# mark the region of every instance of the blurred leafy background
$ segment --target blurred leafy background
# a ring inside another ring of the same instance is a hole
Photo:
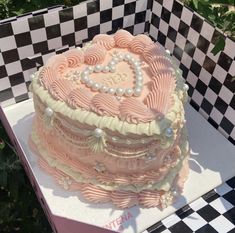
[[[52,231],[40,206],[28,179],[14,150],[11,145],[8,137],[0,121],[0,232],[8,232],[12,233],[16,232],[25,233],[48,233]],[[218,27],[224,31],[228,35],[235,39],[235,15],[234,0],[182,0],[182,2],[190,7],[209,20],[213,25]],[[84,0],[0,0],[0,19],[4,19],[51,6],[60,5],[71,6],[77,4]],[[212,52],[215,54],[224,49],[225,42],[221,36],[218,40]]]

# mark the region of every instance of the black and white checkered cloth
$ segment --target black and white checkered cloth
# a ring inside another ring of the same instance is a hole
[[[235,74],[235,42],[223,34],[219,29],[215,28],[203,18],[177,0],[104,0],[101,5],[99,0],[85,2],[71,8],[62,9],[63,7],[42,10],[28,14],[22,17],[0,21],[0,102],[4,106],[19,102],[31,97],[28,88],[30,81],[30,75],[46,62],[49,57],[55,54],[80,45],[92,39],[96,34],[105,33],[112,34],[120,28],[124,28],[134,34],[147,33],[155,40],[160,42],[164,47],[170,51],[183,72],[183,76],[189,86],[190,104],[230,141],[235,145],[235,82],[230,81]],[[234,232],[235,218],[235,177],[218,188],[212,191],[151,227],[145,232],[178,232],[182,233],[193,232]],[[224,37],[226,44],[224,51],[214,56],[211,51],[219,37]]]
[[[235,232],[235,177],[213,190],[207,193],[195,201],[190,204],[185,206],[163,220],[159,222],[147,229],[144,233],[190,233],[194,232],[199,233],[224,233],[228,232],[230,233]]]
[[[223,35],[221,31],[215,28],[199,15],[188,8],[184,6],[180,2],[172,0],[157,0],[153,2],[150,28],[149,33],[152,37],[158,41],[173,54],[177,61],[189,86],[190,104],[198,111],[217,129],[235,145],[235,94],[235,81],[232,82],[232,77],[235,76],[235,42]],[[219,37],[224,37],[226,44],[224,51],[214,56],[211,51]]]
[[[230,81],[235,74],[235,42],[225,36],[217,29],[212,26],[203,18],[176,0],[137,0],[105,0],[101,5],[99,1],[89,1],[76,6],[58,11],[54,9],[33,13],[20,18],[14,18],[11,22],[4,21],[0,23],[0,102],[4,106],[27,99],[30,95],[27,89],[30,81],[29,76],[52,55],[81,44],[92,39],[94,35],[101,33],[113,33],[120,28],[125,28],[134,34],[147,33],[154,39],[158,41],[171,51],[183,72],[189,86],[190,104],[198,111],[231,142],[235,145],[235,95],[235,82]],[[226,45],[224,51],[215,56],[210,52],[219,36],[225,37]]]

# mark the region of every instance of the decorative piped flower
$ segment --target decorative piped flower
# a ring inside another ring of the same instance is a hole
[[[135,36],[131,43],[131,47],[130,45],[131,50],[135,53],[143,53],[146,47],[149,45],[153,44],[153,41],[147,36],[143,34],[142,34]]]
[[[82,51],[77,49],[73,49],[69,50],[63,53],[67,59],[68,61],[68,66],[72,68],[74,68],[78,66],[83,63],[84,63],[84,55]]]
[[[90,137],[89,135],[88,142],[88,144],[91,150],[96,153],[104,151],[104,149],[106,146],[106,136],[105,132],[101,129],[100,128],[96,128],[92,133]]]
[[[115,45],[115,41],[113,37],[113,36],[108,35],[104,34],[98,34],[100,35],[96,35],[93,39],[92,42],[95,43],[99,44],[108,50],[112,49]]]
[[[85,63],[89,64],[90,65],[94,65],[102,63],[104,61],[107,50],[102,46],[98,44],[94,44],[86,50],[84,55]]]
[[[63,74],[68,67],[68,62],[66,56],[62,54],[57,54],[59,55],[55,55],[49,58],[46,64],[46,66],[50,67],[57,73],[61,75],[62,74]]]
[[[132,34],[125,30],[121,29],[122,30],[119,30],[115,33],[114,38],[116,45],[121,48],[128,48],[131,44],[133,38],[134,38]]]

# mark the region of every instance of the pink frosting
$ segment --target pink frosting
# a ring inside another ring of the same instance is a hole
[[[72,90],[68,96],[67,101],[68,105],[73,108],[75,109],[75,108],[79,107],[83,109],[88,110],[90,109],[91,100],[92,98],[92,94],[87,91],[86,89],[77,88],[73,90]]]
[[[63,53],[66,57],[68,61],[68,66],[72,68],[75,68],[81,64],[84,63],[84,55],[82,51],[77,49],[71,49]]]
[[[166,166],[162,167],[157,171],[155,171],[153,170],[149,171],[141,176],[138,175],[140,174],[133,174],[131,181],[134,184],[147,184],[145,183],[152,184],[158,182],[159,182],[164,179],[168,172],[169,172],[169,168]]]
[[[65,101],[70,92],[74,89],[74,85],[72,81],[64,79],[59,79],[55,81],[50,85],[49,90],[50,94],[56,99],[58,100]]]
[[[158,89],[164,92],[170,93],[171,94],[174,90],[176,85],[175,83],[175,79],[171,71],[165,71],[163,72],[162,72],[157,75],[152,77],[151,86],[153,91]]]
[[[102,203],[109,202],[110,200],[110,192],[105,190],[90,184],[86,184],[88,185],[84,185],[81,191],[85,198],[90,201],[96,203]]]
[[[115,33],[114,38],[115,42],[118,47],[124,48],[128,48],[131,44],[132,40],[134,37],[132,34],[125,30],[121,29],[122,30],[119,30]]]
[[[64,72],[68,67],[68,62],[66,56],[62,54],[57,54],[59,55],[55,55],[49,58],[46,64],[46,66],[48,66],[52,68],[56,73],[63,74]]]
[[[143,34],[138,34],[140,35],[135,36],[131,43],[131,50],[135,53],[143,53],[146,47],[147,46],[153,44],[153,42],[148,36]]]
[[[146,105],[150,108],[162,114],[166,114],[169,109],[172,105],[173,104],[172,93],[174,91],[175,87],[175,80],[172,76],[172,72],[165,72],[155,77],[154,76],[152,82],[151,80],[151,85],[152,89],[147,96],[145,100]]]
[[[113,191],[111,194],[111,199],[114,205],[116,205],[118,207],[123,209],[128,208],[137,204],[138,204],[138,194],[134,193],[135,192],[125,191]]]
[[[150,70],[153,76],[158,75],[160,72],[168,69],[171,68],[173,69],[172,65],[170,61],[166,59],[160,58],[161,59],[156,59],[150,63],[149,64]]]
[[[158,43],[153,43],[155,44],[151,44],[145,47],[145,49],[143,53],[143,56],[146,61],[150,63],[150,62],[154,61],[157,57],[162,56],[166,55],[165,54],[165,51],[162,46]]]
[[[113,117],[118,115],[119,111],[119,101],[113,96],[109,94],[103,93],[99,93],[94,96],[91,102],[91,107],[93,111],[100,115],[113,116]]]
[[[93,39],[92,42],[95,43],[99,44],[108,50],[112,49],[115,45],[115,41],[113,37],[113,36],[108,35],[104,34],[98,34],[100,35],[96,35]]]
[[[57,79],[57,75],[51,67],[48,67],[44,66],[40,71],[39,76],[39,80],[42,86],[43,85],[47,90],[53,82]]]
[[[107,52],[105,48],[99,44],[95,44],[93,45],[86,50],[84,55],[85,61],[86,63],[90,65],[94,65],[102,63],[104,61],[106,53]]]
[[[156,113],[150,109],[143,103],[135,98],[127,98],[121,103],[120,108],[120,118],[130,123],[133,123],[148,122],[156,118]]]
[[[139,203],[147,208],[156,207],[160,205],[161,203],[161,199],[160,201],[161,195],[161,191],[157,191],[143,190],[145,191],[141,191],[139,195]]]

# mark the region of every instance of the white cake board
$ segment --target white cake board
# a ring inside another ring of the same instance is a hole
[[[18,104],[4,108],[6,117],[16,136],[27,160],[29,169],[32,169],[33,175],[53,217],[54,223],[58,232],[81,232],[86,233],[88,228],[82,229],[82,223],[89,223],[89,232],[103,232],[104,228],[99,230],[91,226],[96,226],[108,228],[114,231],[129,233],[137,233],[142,232],[151,226],[177,210],[187,204],[214,188],[235,175],[235,147],[215,129],[197,112],[189,105],[186,106],[186,112],[187,126],[189,133],[189,138],[191,151],[190,168],[190,173],[189,178],[186,183],[184,192],[175,204],[167,208],[162,211],[156,208],[144,209],[137,206],[126,210],[119,210],[108,204],[102,205],[89,204],[76,192],[66,191],[59,187],[49,175],[39,168],[37,162],[37,158],[30,150],[28,146],[28,138],[31,130],[32,118],[34,114],[33,103],[31,99]]]

